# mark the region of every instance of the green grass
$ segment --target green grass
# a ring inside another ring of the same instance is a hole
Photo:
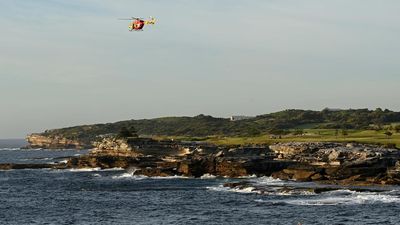
[[[335,135],[336,131],[335,129],[304,129],[304,135],[291,135],[293,134],[279,136],[275,136],[276,138],[270,135],[263,135],[252,137],[223,137],[219,136],[199,137],[168,137],[166,136],[157,138],[161,139],[165,139],[165,138],[178,140],[195,141],[203,141],[220,145],[241,145],[264,144],[269,144],[281,142],[353,142],[371,144],[378,144],[380,145],[393,144],[400,148],[400,133],[393,133],[392,137],[388,137],[383,133],[386,131],[362,130],[347,130],[348,134],[347,136],[341,135],[341,131],[339,129],[338,136]]]

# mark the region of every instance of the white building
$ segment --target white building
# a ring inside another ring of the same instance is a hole
[[[235,121],[248,119],[255,118],[250,116],[244,116],[240,115],[238,116],[232,116],[230,117],[230,121]]]

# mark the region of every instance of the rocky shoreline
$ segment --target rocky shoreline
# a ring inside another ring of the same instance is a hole
[[[299,162],[295,166],[291,166],[281,171],[272,174],[273,177],[286,180],[291,179],[299,181],[317,181],[325,183],[342,184],[342,185],[353,184],[361,185],[376,184],[400,184],[399,168],[400,151],[397,149],[383,148],[378,146],[350,143],[351,144],[335,143],[286,143],[271,146],[271,149],[278,154],[278,160],[283,159]]]
[[[105,169],[119,167],[131,171],[136,175],[155,176],[177,176],[199,177],[209,174],[216,176],[229,177],[233,178],[252,175],[261,176],[269,176],[283,180],[310,181],[327,184],[350,185],[400,185],[400,153],[399,149],[384,148],[379,146],[351,143],[299,143],[295,142],[287,143],[280,143],[268,146],[249,146],[245,147],[237,146],[227,147],[193,142],[159,141],[147,138],[129,138],[125,139],[105,138],[101,141],[94,143],[95,148],[85,155],[70,158],[67,163],[38,165],[39,164],[29,164],[23,165],[1,164],[0,169],[41,168],[55,168],[59,169],[74,168],[100,168]]]

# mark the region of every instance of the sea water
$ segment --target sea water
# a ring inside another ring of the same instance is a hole
[[[0,224],[146,224],[303,224],[400,224],[400,190],[396,187],[381,187],[371,188],[371,191],[358,191],[342,188],[317,194],[307,190],[318,184],[278,180],[267,177],[258,178],[253,176],[237,179],[221,178],[209,174],[197,179],[177,176],[169,177],[148,177],[137,175],[131,170],[127,171],[121,168],[107,169],[94,168],[90,169],[61,170],[51,169],[0,171]],[[5,148],[0,150],[0,160],[17,163],[29,162],[34,163],[54,163],[65,157],[82,154],[86,151],[66,150],[25,150]],[[224,182],[248,181],[251,185],[243,188],[233,188],[223,187]],[[296,187],[296,185],[304,188],[285,191],[285,187]],[[269,192],[259,192],[260,187]]]

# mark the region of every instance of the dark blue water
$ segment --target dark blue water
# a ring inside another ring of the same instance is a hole
[[[28,142],[24,139],[0,139],[0,149],[4,148],[11,149],[24,147],[28,145]]]
[[[400,209],[400,193],[396,187],[383,188],[383,192],[369,191],[365,192],[351,191],[346,189],[316,194],[304,190],[292,191],[283,191],[279,188],[294,186],[313,187],[314,183],[303,183],[285,182],[268,178],[245,178],[236,180],[219,178],[205,179],[196,179],[175,177],[165,178],[150,178],[138,176],[123,170],[48,170],[22,170],[0,171],[0,224],[291,224],[296,225],[300,222],[306,224],[400,224],[398,213]],[[224,182],[249,180],[256,187],[263,187],[269,190],[268,194],[263,194],[251,187],[241,190],[222,187]],[[19,160],[30,154],[25,151],[0,150],[0,159],[5,155],[9,158],[13,155]],[[36,150],[35,154],[48,155],[51,159],[51,152],[44,150]],[[77,154],[75,151],[68,154]]]
[[[21,164],[30,163],[52,163],[63,162],[71,156],[76,156],[86,154],[89,150],[82,150],[60,149],[56,150],[42,149],[20,149],[23,147],[27,146],[27,142],[23,139],[0,139],[0,163],[23,163]]]

